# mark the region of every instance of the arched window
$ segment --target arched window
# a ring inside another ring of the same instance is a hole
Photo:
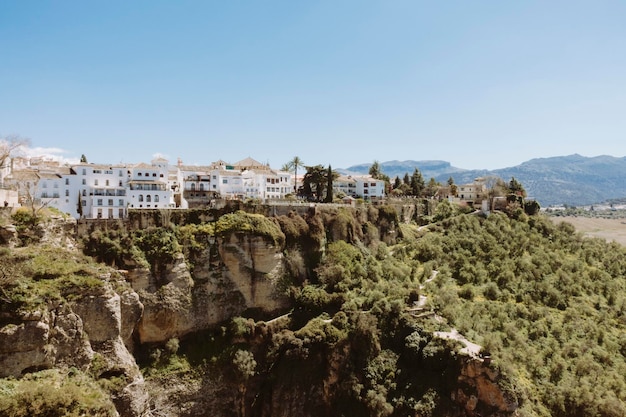
[[[147,195],[146,198],[146,202],[151,202],[151,195]]]
[[[159,195],[155,195],[154,198],[154,202],[159,202]]]
[[[139,202],[143,202],[144,200],[143,196],[141,193],[139,196]]]
[[[204,184],[201,183],[199,186],[200,191],[203,191],[204,189]]]

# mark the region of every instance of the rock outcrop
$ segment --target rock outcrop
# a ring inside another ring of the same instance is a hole
[[[210,328],[248,309],[254,309],[268,313],[285,308],[288,300],[284,295],[278,294],[277,285],[282,273],[282,248],[268,244],[262,237],[250,235],[232,234],[229,238],[216,240],[218,258],[215,262],[210,259],[211,247],[207,248],[194,263],[193,278],[187,261],[181,253],[159,278],[148,274],[142,269],[129,271],[129,280],[140,296],[144,309],[137,331],[141,343],[164,342],[173,337],[179,337],[192,332]]]
[[[499,383],[502,378],[499,372],[495,369],[491,367],[482,359],[467,357],[464,361],[461,371],[458,377],[458,387],[452,395],[455,402],[460,405],[468,417],[488,415],[496,417],[499,416],[511,416],[519,406],[518,402],[508,394],[503,391]]]
[[[148,409],[147,394],[142,394],[143,378],[133,356],[126,347],[122,335],[128,337],[128,327],[134,327],[133,321],[138,319],[137,311],[141,310],[138,296],[125,291],[123,298],[107,283],[101,293],[82,296],[73,301],[41,308],[39,310],[3,318],[6,323],[0,330],[0,377],[19,377],[24,374],[54,367],[66,368],[73,367],[91,373],[97,378],[122,377],[128,384],[120,389],[114,397],[120,415],[132,417],[146,415]],[[127,392],[132,392],[133,401],[125,400]],[[134,314],[123,314],[123,309],[134,311]]]

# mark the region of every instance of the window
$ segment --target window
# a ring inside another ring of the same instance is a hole
[[[102,173],[102,171],[98,169],[94,169],[93,172],[94,174],[98,174]]]
[[[204,184],[201,183],[199,186],[199,190],[202,191],[204,190]]]
[[[195,183],[191,183],[191,190],[194,191],[195,191]]]
[[[113,171],[111,170],[107,170],[106,169],[105,174],[112,175],[113,173]]]
[[[152,176],[155,177],[158,175],[155,173],[153,173]]]
[[[82,185],[86,185],[86,179],[82,179]]]
[[[69,196],[69,190],[65,190],[65,195],[66,197]]]
[[[151,195],[147,195],[146,198],[146,202],[151,202]]]
[[[223,179],[222,182],[223,184],[227,184],[228,182],[228,180],[227,179]]]
[[[120,206],[124,206],[124,201],[123,199],[119,199],[118,201],[118,205]]]
[[[122,187],[123,185],[123,183],[120,179],[119,183],[119,187]]]
[[[86,175],[86,170],[84,167],[82,170],[82,175]]]
[[[369,185],[372,187],[376,187],[376,182],[375,184],[374,182]]]
[[[364,188],[366,188],[370,185],[368,183],[364,183],[363,187],[364,185]]]
[[[154,202],[159,202],[159,195],[155,195],[154,200]]]
[[[119,170],[119,176],[121,177],[123,174],[121,170]]]
[[[69,185],[69,178],[66,178],[65,181],[65,185]]]
[[[105,185],[108,186],[109,186],[109,182],[108,178],[105,182]]]
[[[111,199],[108,199],[108,204],[109,206],[113,206],[113,201],[115,200]]]
[[[82,191],[82,196],[86,196],[86,191],[84,188]]]
[[[140,172],[137,174],[140,178],[142,175],[142,173]]]
[[[101,199],[97,199],[97,204],[98,206],[102,206],[103,204],[103,200]]]
[[[143,202],[144,200],[143,195],[140,194],[138,198],[139,203],[140,202]]]
[[[97,186],[98,186],[98,179],[95,179],[94,181],[94,185]]]
[[[87,204],[86,200],[81,200],[81,204],[83,207],[87,205]]]

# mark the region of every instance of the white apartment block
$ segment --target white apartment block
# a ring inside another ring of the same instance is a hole
[[[374,179],[370,175],[366,176],[341,176],[333,182],[333,189],[335,193],[340,192],[348,196],[355,198],[362,198],[366,200],[386,197],[385,196],[385,181]]]

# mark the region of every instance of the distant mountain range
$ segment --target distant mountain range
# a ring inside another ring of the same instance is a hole
[[[562,204],[579,206],[600,203],[608,200],[626,197],[626,156],[621,158],[609,156],[585,157],[574,153],[574,155],[533,159],[513,167],[494,170],[470,170],[454,167],[447,161],[390,161],[380,163],[382,172],[394,179],[397,175],[401,178],[408,172],[410,176],[417,167],[427,182],[431,177],[444,184],[451,176],[457,184],[469,183],[480,176],[495,175],[508,182],[513,176],[524,185],[529,197],[535,198],[543,207]],[[366,174],[372,164],[361,164],[338,170],[343,173]]]

